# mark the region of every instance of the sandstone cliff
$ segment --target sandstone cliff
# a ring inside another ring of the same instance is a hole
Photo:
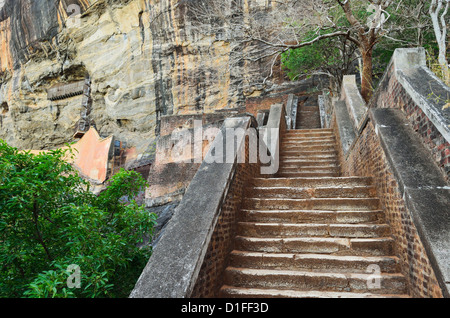
[[[201,32],[193,26],[190,15],[180,0],[4,0],[0,2],[0,70],[1,74],[0,101],[0,137],[15,146],[25,149],[41,149],[57,147],[73,140],[74,127],[79,119],[82,108],[82,96],[71,96],[51,101],[47,97],[48,90],[54,86],[81,80],[87,75],[91,78],[91,111],[89,117],[103,137],[112,134],[117,138],[137,147],[138,152],[144,152],[159,134],[161,116],[214,111],[218,109],[234,108],[243,103],[242,80],[251,73],[244,66],[240,68],[230,68],[230,45],[213,32]]]

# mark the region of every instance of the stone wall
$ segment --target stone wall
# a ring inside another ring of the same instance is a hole
[[[374,124],[369,121],[355,142],[348,156],[343,156],[341,148],[339,153],[342,176],[363,176],[372,177],[388,223],[390,225],[395,243],[395,252],[400,258],[402,274],[408,278],[410,294],[415,297],[442,297],[442,292],[428,258],[426,252],[413,221],[411,215],[406,206],[397,181],[387,160],[379,138],[375,132]],[[332,125],[337,136],[339,136],[336,122],[334,116]]]
[[[365,176],[372,177],[395,242],[395,250],[400,259],[402,273],[408,278],[410,294],[415,297],[449,297],[449,270],[450,218],[448,207],[450,200],[450,193],[448,185],[448,147],[447,128],[448,116],[441,102],[424,97],[430,88],[435,92],[450,91],[442,83],[428,71],[422,62],[422,49],[400,49],[395,52],[392,60],[370,103],[359,120],[355,122],[351,116],[352,108],[355,103],[345,98],[333,101],[334,111],[331,123],[337,137],[339,158],[342,176]],[[355,88],[351,89],[351,95],[347,86],[346,96],[360,94]],[[342,134],[344,126],[354,130],[348,134]],[[422,87],[418,86],[417,79],[422,80]],[[343,111],[347,111],[346,116],[342,116]]]
[[[379,85],[379,89],[375,93],[368,107],[393,108],[400,108],[404,113],[415,130],[421,137],[424,144],[430,151],[434,159],[448,181],[450,177],[450,108],[443,109],[444,105],[450,98],[450,89],[437,79],[426,66],[425,59],[425,52],[421,49],[417,50],[411,49],[409,50],[397,51]]]

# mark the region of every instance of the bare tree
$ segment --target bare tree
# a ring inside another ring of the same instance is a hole
[[[450,0],[431,0],[431,5],[429,9],[429,13],[431,17],[433,23],[433,27],[439,49],[438,61],[440,65],[444,79],[447,84],[450,82],[450,76],[448,62],[446,58],[446,47],[447,25],[446,16],[449,10]]]
[[[325,39],[339,37],[356,45],[358,53],[362,61],[361,93],[366,102],[370,99],[373,89],[373,53],[376,46],[382,39],[387,37],[392,40],[401,42],[401,39],[395,39],[395,32],[401,29],[395,24],[388,11],[403,11],[408,7],[408,14],[417,14],[423,11],[423,0],[418,0],[419,6],[413,3],[408,5],[403,4],[408,0],[265,0],[255,1],[241,0],[183,0],[188,5],[190,14],[194,17],[196,27],[204,28],[216,34],[220,34],[224,41],[229,42],[236,57],[236,63],[250,62],[254,63],[265,61],[271,70],[279,55],[289,50],[304,47]],[[416,37],[421,41],[423,24]]]

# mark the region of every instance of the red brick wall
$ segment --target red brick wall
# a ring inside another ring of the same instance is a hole
[[[432,297],[439,298],[443,296],[437,280],[410,214],[406,207],[397,183],[386,158],[379,139],[375,132],[372,122],[369,121],[347,156],[340,153],[341,172],[343,176],[363,176],[372,177],[379,197],[386,216],[386,221],[391,227],[394,240],[396,255],[400,258],[401,272],[408,278],[410,295],[414,297]],[[338,136],[335,116],[332,123],[336,136]]]
[[[288,94],[284,95],[276,96],[269,97],[271,96],[258,97],[248,98],[246,101],[246,113],[250,113],[256,117],[259,110],[270,110],[271,105],[276,104],[281,104],[286,105],[288,97]]]

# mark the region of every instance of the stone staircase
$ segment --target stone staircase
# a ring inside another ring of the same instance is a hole
[[[231,253],[224,277],[224,284],[219,292],[220,297],[293,297],[297,298],[376,297],[408,297],[405,277],[399,273],[399,259],[395,256],[389,227],[386,223],[370,177],[340,177],[333,132],[329,129],[304,129],[300,130],[290,130],[284,135],[280,149],[280,169],[276,175],[265,178],[255,178],[243,202],[234,248]]]
[[[296,124],[296,129],[303,129],[320,128],[321,126],[320,116],[320,112],[318,104],[318,99],[316,95],[307,97],[306,101],[299,102],[297,113]]]

